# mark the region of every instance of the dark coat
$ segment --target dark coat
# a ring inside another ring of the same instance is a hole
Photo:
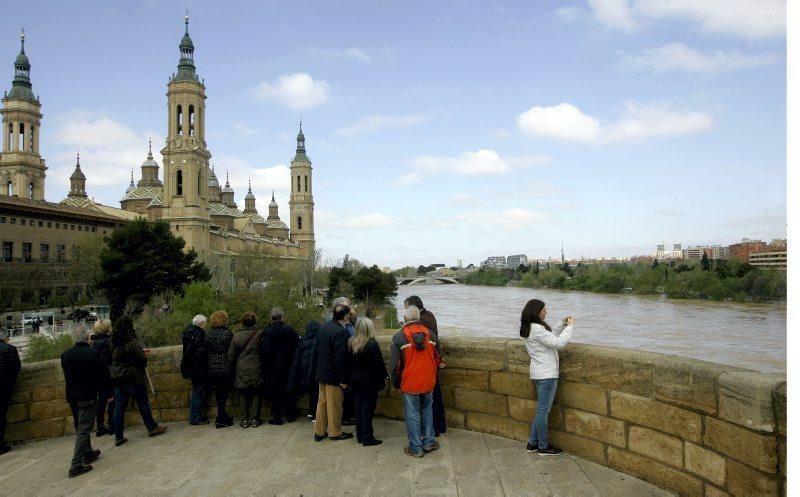
[[[16,347],[0,340],[0,392],[11,392],[15,383],[17,376],[21,369],[21,365],[18,352]]]
[[[262,376],[260,346],[260,339],[262,331],[254,327],[243,329],[234,335],[229,348],[227,356],[234,368],[235,374],[235,387],[238,389],[246,389],[259,387],[262,382]]]
[[[229,379],[232,384],[233,374],[232,363],[228,356],[228,352],[233,338],[233,334],[231,330],[226,327],[224,328],[213,328],[206,333],[205,339],[206,349],[208,356],[208,376],[210,380],[218,382]]]
[[[93,342],[92,347],[100,356],[101,362],[104,367],[108,368],[112,365],[111,337],[108,335],[97,335],[97,338]]]
[[[61,358],[61,364],[64,374],[66,386],[66,401],[71,402],[78,402],[96,399],[98,392],[106,377],[105,368],[102,363],[100,354],[94,350],[85,342],[78,342],[73,347],[62,353]]]
[[[111,380],[117,385],[142,385],[146,383],[146,377],[145,370],[148,360],[145,354],[141,342],[135,337],[124,344],[113,348],[112,355]]]
[[[183,353],[180,368],[183,378],[190,379],[202,379],[206,378],[208,370],[208,359],[205,341],[205,330],[195,325],[189,324],[182,334]]]
[[[288,390],[288,379],[293,358],[300,338],[291,326],[281,321],[274,321],[264,328],[261,338],[261,353],[263,385],[270,389],[279,389],[283,391]]]
[[[348,334],[344,326],[337,321],[330,321],[323,324],[317,336],[316,349],[316,382],[331,385],[347,384],[349,376],[349,360],[351,355],[347,346]]]
[[[385,366],[381,351],[379,346],[375,340],[370,340],[361,351],[352,355],[352,364],[349,384],[358,389],[379,391],[384,389],[385,385],[385,381],[389,376]]]
[[[290,391],[297,392],[306,392],[313,388],[317,388],[316,375],[315,351],[316,339],[320,326],[320,322],[312,320],[307,324],[305,334],[299,343],[295,353],[288,381]]]

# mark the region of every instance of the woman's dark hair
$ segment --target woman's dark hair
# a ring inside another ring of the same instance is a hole
[[[256,325],[257,320],[256,313],[249,311],[243,313],[240,319],[242,325],[246,327],[251,327]]]
[[[404,300],[404,304],[409,306],[412,305],[417,307],[420,311],[424,309],[423,303],[420,297],[416,296],[417,295],[413,295],[408,297]]]
[[[115,348],[121,346],[132,340],[136,335],[132,320],[130,316],[123,315],[116,319],[113,326],[112,344]]]
[[[535,323],[541,325],[549,331],[552,331],[550,326],[544,321],[540,317],[541,312],[545,305],[543,301],[536,299],[531,299],[526,304],[522,312],[521,317],[520,336],[523,338],[528,338],[530,334],[530,327],[531,323]]]

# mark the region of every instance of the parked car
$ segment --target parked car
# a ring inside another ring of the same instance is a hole
[[[96,321],[98,318],[98,316],[96,312],[90,312],[88,317],[86,317],[86,321]]]
[[[38,326],[42,324],[42,320],[40,316],[36,315],[23,315],[20,323],[24,326]]]
[[[89,318],[91,314],[90,312],[83,309],[76,309],[67,315],[67,319],[72,319],[70,320],[76,321],[85,320]]]

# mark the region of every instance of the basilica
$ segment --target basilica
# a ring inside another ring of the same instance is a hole
[[[244,207],[240,210],[226,172],[224,186],[211,163],[212,156],[206,141],[206,83],[198,77],[194,60],[194,45],[189,33],[189,16],[185,20],[185,32],[179,43],[179,63],[167,86],[167,137],[161,151],[161,167],[156,160],[150,144],[137,181],[133,174],[118,207],[102,205],[90,198],[87,188],[91,181],[81,168],[79,155],[70,180],[70,192],[58,204],[45,200],[46,165],[38,150],[42,115],[40,99],[32,91],[29,63],[22,34],[20,52],[14,63],[15,73],[11,89],[3,96],[2,120],[4,133],[0,161],[0,236],[3,244],[0,262],[51,262],[56,251],[68,259],[68,247],[81,237],[102,237],[133,218],[167,221],[174,234],[183,238],[212,269],[235,266],[236,257],[245,253],[259,253],[283,259],[307,259],[315,252],[312,165],[306,153],[302,122],[297,137],[296,151],[290,167],[289,223],[281,220],[273,191],[266,218],[259,213],[251,186],[244,198]]]

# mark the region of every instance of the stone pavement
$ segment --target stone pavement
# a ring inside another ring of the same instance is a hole
[[[99,496],[197,496],[201,495],[374,496],[596,496],[633,497],[674,495],[635,478],[568,454],[557,457],[545,457],[526,453],[523,443],[476,432],[454,429],[438,438],[442,448],[419,459],[406,456],[402,449],[407,442],[403,422],[377,418],[374,423],[376,436],[384,440],[383,446],[363,447],[353,440],[313,442],[312,424],[302,417],[296,423],[279,426],[264,425],[244,430],[237,426],[216,430],[213,425],[191,426],[184,422],[170,424],[166,434],[150,439],[141,425],[127,429],[128,444],[114,448],[112,436],[93,438],[93,444],[103,452],[91,472],[73,479],[66,478],[75,438],[70,436],[17,446],[10,453],[0,456],[0,495],[27,496],[74,495]]]

